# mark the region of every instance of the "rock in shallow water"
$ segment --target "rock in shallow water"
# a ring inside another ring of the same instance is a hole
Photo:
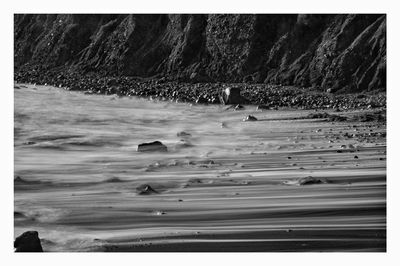
[[[238,87],[226,87],[222,92],[220,96],[220,102],[226,105],[229,104],[242,104],[247,102],[247,101],[244,97],[240,95],[240,88]]]
[[[138,145],[137,151],[140,152],[167,152],[167,147],[159,141],[153,141],[155,142],[143,143]]]
[[[151,186],[147,184],[143,184],[143,185],[138,186],[136,189],[139,195],[143,195],[158,194],[158,192],[151,187]]]
[[[244,122],[249,121],[257,121],[258,119],[256,117],[249,115],[243,119]]]
[[[26,231],[15,239],[14,244],[15,252],[43,252],[40,239],[39,240],[38,232],[36,231]]]

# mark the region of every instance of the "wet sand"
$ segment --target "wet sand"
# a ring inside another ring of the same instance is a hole
[[[27,230],[39,230],[44,251],[141,251],[334,251],[386,251],[386,125],[381,123],[325,122],[320,119],[299,119],[315,111],[305,110],[271,110],[261,111],[250,105],[241,110],[226,110],[226,106],[180,104],[125,97],[86,95],[76,92],[69,92],[49,87],[26,85],[15,91],[15,176],[20,177],[14,181],[15,237]],[[142,153],[135,151],[139,143],[160,140],[168,147],[168,153]],[[157,193],[140,194],[136,188],[146,183]],[[248,114],[257,117],[258,121],[242,122]],[[301,185],[301,178],[311,177],[314,183]],[[337,113],[346,116],[363,111]]]

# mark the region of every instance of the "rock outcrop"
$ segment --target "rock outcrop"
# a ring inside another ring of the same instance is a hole
[[[14,244],[15,252],[43,252],[40,239],[37,231],[26,231],[15,239]]]
[[[289,85],[301,87],[315,87],[332,92],[385,91],[386,87],[386,14],[300,14],[209,14],[172,14],[103,14],[99,15],[77,14],[15,14],[14,19],[14,52],[15,72],[31,70],[39,71],[50,69],[60,69],[90,74],[95,73],[110,76],[164,77],[171,80],[198,82],[230,82],[263,83]]]

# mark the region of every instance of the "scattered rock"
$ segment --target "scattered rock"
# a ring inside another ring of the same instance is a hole
[[[103,75],[94,73],[90,74],[67,71],[61,69],[47,70],[37,67],[40,69],[33,69],[29,66],[22,68],[14,74],[14,79],[18,82],[25,83],[49,84],[55,86],[61,85],[67,90],[76,91],[78,90],[90,94],[116,94],[119,96],[127,96],[150,97],[161,100],[169,99],[178,102],[199,102],[218,104],[225,92],[221,93],[221,83],[189,83],[155,78],[149,79],[142,79],[138,77],[131,77],[123,76],[111,78]],[[324,109],[328,108],[344,110],[353,109],[364,109],[373,102],[374,108],[386,108],[386,96],[385,92],[370,94],[365,98],[359,99],[354,94],[328,94],[319,90],[311,90],[300,87],[266,84],[250,84],[240,83],[234,85],[245,93],[245,102],[231,104],[240,104],[249,103],[261,105],[259,109],[263,109],[263,106],[271,110],[276,110],[280,107],[286,107],[304,109]],[[108,84],[110,80],[115,80],[118,85],[110,87]],[[337,117],[331,117],[332,121],[344,119]],[[230,83],[224,86],[232,86]]]
[[[37,231],[26,231],[15,239],[14,244],[15,252],[43,252],[40,239]]]
[[[140,152],[167,152],[167,147],[159,141],[153,141],[155,142],[143,143],[138,145],[137,151]]]

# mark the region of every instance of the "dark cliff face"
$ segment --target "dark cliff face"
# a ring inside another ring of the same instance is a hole
[[[274,14],[260,15],[222,14],[202,15],[177,14],[93,15],[69,15],[65,14],[51,15],[17,14],[14,18],[14,49],[15,71],[20,70],[22,66],[31,67],[39,65],[49,69],[71,69],[86,73],[95,72],[110,76],[119,75],[149,77],[166,77],[179,80],[264,83],[329,88],[335,91],[347,91],[386,90],[386,15],[351,14],[347,15],[287,15]]]

